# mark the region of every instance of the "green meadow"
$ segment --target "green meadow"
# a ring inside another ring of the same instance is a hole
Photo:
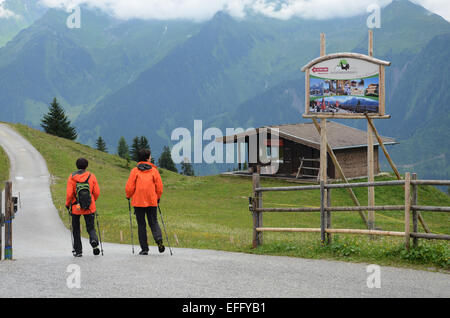
[[[450,251],[448,242],[419,240],[419,248],[412,248],[408,253],[404,248],[404,239],[393,237],[371,237],[360,235],[334,235],[331,244],[323,246],[320,241],[320,233],[264,233],[264,245],[256,249],[252,249],[252,218],[248,208],[248,197],[252,195],[252,178],[215,175],[200,177],[189,177],[160,169],[164,185],[164,193],[160,203],[171,246],[178,247],[220,250],[258,254],[290,256],[317,259],[328,259],[435,270],[450,270]],[[135,166],[133,161],[128,168],[126,161],[114,155],[104,153],[78,143],[46,134],[23,125],[12,126],[36,147],[46,160],[54,181],[51,187],[53,200],[64,223],[68,226],[69,218],[64,206],[67,177],[76,169],[75,160],[82,156],[89,160],[89,170],[97,176],[101,191],[97,206],[103,241],[130,244],[129,211],[124,189],[130,169]],[[320,203],[319,191],[303,191],[299,192],[278,192],[264,193],[264,207],[318,207]],[[264,227],[320,227],[319,213],[264,213]],[[404,231],[403,212],[399,211],[376,212],[376,227],[384,230]],[[404,191],[401,186],[376,188],[376,205],[404,205]],[[431,205],[450,206],[450,196],[430,186],[420,186],[419,191],[419,205]],[[332,228],[364,229],[364,225],[357,212],[332,214]],[[434,233],[450,234],[449,217],[446,213],[421,213]],[[345,189],[337,189],[332,191],[332,206],[354,205]],[[295,185],[289,182],[262,178],[262,186],[284,186]],[[355,193],[362,204],[367,201],[367,188],[356,188]],[[136,222],[133,218],[134,244],[138,246]],[[0,173],[3,173],[4,155],[0,151]],[[391,180],[393,176],[385,175],[375,180]],[[154,244],[149,234],[149,244]],[[110,150],[117,145],[108,145]]]
[[[0,146],[0,180],[1,184],[0,185],[0,189],[3,189],[5,184],[4,183],[9,177],[9,160],[4,150]]]

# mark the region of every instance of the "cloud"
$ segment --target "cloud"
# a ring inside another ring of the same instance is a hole
[[[245,17],[245,7],[254,0],[40,0],[40,2],[49,7],[70,9],[79,5],[86,5],[90,7],[97,8],[109,13],[118,18],[125,19],[137,18],[142,19],[157,19],[161,20],[180,19],[188,19],[198,21],[208,20],[219,11],[225,11],[236,17]]]
[[[103,10],[120,19],[129,19],[133,18],[166,20],[175,19],[186,19],[198,21],[208,20],[219,11],[225,11],[235,17],[244,18],[249,12],[258,13],[269,17],[286,20],[295,17],[310,19],[327,19],[341,17],[347,17],[367,13],[368,6],[376,4],[383,8],[394,0],[271,0],[40,0],[44,5],[55,8],[56,7],[68,9],[80,5],[85,5]],[[411,0],[449,19],[450,13],[450,1],[446,0]]]
[[[0,19],[2,18],[6,18],[15,17],[16,15],[15,13],[9,10],[4,8],[4,4],[5,0],[0,0]]]
[[[270,17],[286,20],[295,17],[300,17],[308,19],[328,19],[333,18],[354,16],[365,12],[370,5],[376,4],[382,7],[390,3],[393,0],[360,0],[356,1],[342,0],[315,0],[313,1],[303,0],[272,1],[258,0],[253,3],[252,9],[255,11]]]
[[[450,21],[450,1],[446,0],[411,0],[412,2],[420,5],[432,12],[437,14],[441,16],[448,21]]]

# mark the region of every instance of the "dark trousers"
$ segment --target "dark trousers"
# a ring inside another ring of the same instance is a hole
[[[142,250],[147,251],[149,250],[147,238],[147,233],[145,216],[147,216],[147,220],[151,230],[154,239],[156,243],[162,240],[162,234],[161,229],[158,223],[157,216],[157,207],[134,207],[137,222],[138,226],[138,234],[140,245]]]
[[[72,214],[72,231],[74,240],[74,244],[73,249],[74,247],[75,252],[80,253],[82,252],[82,247],[80,229],[80,215]],[[97,234],[95,228],[95,214],[89,214],[84,216],[86,227],[89,237],[90,243],[92,247],[98,246],[98,239]]]

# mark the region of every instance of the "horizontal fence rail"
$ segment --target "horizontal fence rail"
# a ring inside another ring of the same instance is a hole
[[[417,245],[417,238],[428,239],[450,240],[450,235],[444,234],[422,233],[418,232],[417,226],[419,219],[423,225],[423,221],[419,211],[434,212],[450,212],[450,207],[446,206],[425,206],[417,204],[418,185],[435,185],[439,186],[450,185],[450,180],[417,180],[414,173],[412,180],[409,173],[406,173],[404,180],[346,183],[330,184],[310,185],[283,187],[260,187],[260,174],[256,173],[253,176],[253,190],[254,196],[251,200],[250,209],[254,215],[253,239],[253,246],[256,247],[262,244],[262,232],[302,232],[321,233],[321,241],[325,242],[325,234],[331,241],[331,234],[352,234],[375,235],[405,237],[405,246],[409,250],[409,241],[412,237],[415,245]],[[336,189],[368,187],[379,187],[382,186],[403,186],[405,193],[405,205],[362,206],[331,206],[331,190]],[[370,229],[335,229],[331,228],[331,212],[351,212],[356,210],[360,213],[363,211],[404,211],[405,219],[405,231],[389,231]],[[306,191],[308,190],[320,190],[320,207],[296,207],[274,208],[263,208],[262,194],[266,192],[289,191]],[[305,213],[312,212],[320,212],[321,216],[320,228],[286,228],[262,227],[262,212],[301,212]],[[412,233],[410,230],[410,214],[412,211],[413,229]],[[424,227],[427,232],[430,230]]]

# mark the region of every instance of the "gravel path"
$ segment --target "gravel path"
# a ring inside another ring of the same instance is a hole
[[[367,288],[367,264],[362,264],[283,257],[265,256],[215,251],[174,248],[172,257],[168,251],[160,255],[155,247],[151,247],[149,256],[132,255],[130,245],[104,244],[105,256],[93,256],[87,241],[83,240],[84,256],[76,259],[71,255],[70,234],[61,221],[52,202],[49,188],[50,179],[45,160],[24,138],[4,124],[0,124],[0,143],[10,158],[14,193],[21,192],[22,207],[14,220],[13,235],[14,261],[1,261],[0,266],[0,297],[205,297],[233,298],[238,297],[441,297],[450,297],[450,276],[446,274],[387,267],[381,267],[381,288]],[[81,270],[78,277],[72,268]],[[79,288],[68,288],[79,283]]]

